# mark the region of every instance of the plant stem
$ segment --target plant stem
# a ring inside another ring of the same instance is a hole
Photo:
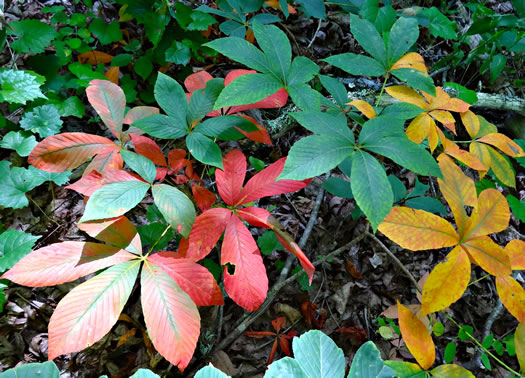
[[[49,217],[39,205],[28,195],[26,195],[29,200],[39,209],[46,218],[54,223],[59,227],[63,227],[60,224],[53,219]]]
[[[460,325],[451,317],[446,313],[443,311],[440,312],[445,315],[444,316],[461,330],[480,348],[497,362],[506,369],[517,376],[521,376],[519,372],[517,372],[511,368],[498,358],[486,348],[472,335],[467,331]]]
[[[389,72],[387,72],[385,76],[385,77],[381,90],[377,99],[376,102],[375,106],[377,107],[378,106],[384,90],[389,76]]]
[[[166,228],[156,241],[151,247],[149,251],[147,253],[145,257],[148,257],[151,253],[155,247],[160,241],[171,227],[171,225],[168,225]]]
[[[472,285],[488,277],[491,277],[489,276],[491,275],[487,274],[478,279],[474,281],[469,283],[468,286]]]

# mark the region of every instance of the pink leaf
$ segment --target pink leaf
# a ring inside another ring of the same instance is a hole
[[[130,134],[136,153],[145,157],[152,161],[154,164],[162,166],[167,168],[167,163],[163,153],[158,145],[151,139],[147,137],[131,134]]]
[[[142,255],[142,247],[140,237],[134,225],[124,216],[104,220],[90,221],[78,224],[77,227],[95,239],[108,243],[138,255]]]
[[[199,71],[188,76],[184,81],[184,85],[190,94],[199,89],[205,88],[207,81],[212,80],[213,76],[206,71]]]
[[[231,216],[231,210],[223,208],[212,208],[197,217],[196,218],[190,233],[188,243],[188,248],[186,252],[186,257],[195,261],[197,261],[203,258],[210,253],[222,234]]]
[[[85,90],[89,101],[101,118],[104,123],[115,136],[116,138],[120,138],[122,130],[126,101],[125,94],[119,86],[109,81],[96,79],[91,81],[89,87]]]

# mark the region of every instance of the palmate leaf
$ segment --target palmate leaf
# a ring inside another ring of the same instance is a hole
[[[44,83],[40,82],[36,74],[32,74],[28,72],[19,70],[5,70],[0,72],[0,100],[10,103],[14,103],[25,104],[28,100],[30,101],[39,98],[46,98],[39,87]]]
[[[159,252],[149,256],[148,261],[156,265],[166,272],[179,286],[185,292],[190,296],[197,306],[222,305],[224,302],[221,290],[212,274],[204,267],[188,259],[178,258],[176,253],[172,252]]]
[[[197,307],[188,294],[186,294],[170,276],[154,263],[146,262],[141,273],[141,303],[148,334],[156,350],[172,364],[178,366],[181,371],[187,366],[194,352],[200,331],[200,317]]]
[[[460,246],[456,246],[448,255],[445,261],[438,264],[432,271],[424,284],[422,296],[421,316],[442,310],[458,300],[462,296],[468,285],[471,273],[471,268],[468,256]],[[446,286],[446,290],[442,289]]]
[[[270,72],[265,55],[258,49],[254,45],[243,39],[238,37],[230,37],[228,38],[224,38],[216,39],[203,45],[204,46],[209,47],[215,50],[233,60],[245,65],[245,66],[263,73]]]
[[[227,225],[232,214],[231,210],[223,208],[214,208],[206,211],[196,218],[189,236],[189,245],[186,253],[186,257],[195,261],[200,260],[210,253],[212,249],[216,244]]]
[[[292,53],[290,43],[286,35],[280,29],[273,25],[264,25],[256,20],[253,20],[252,25],[252,29],[258,43],[265,55],[267,64],[271,72],[281,79],[286,83],[287,81],[287,76],[290,69]]]
[[[60,115],[55,106],[48,104],[36,107],[32,111],[24,113],[20,122],[20,126],[25,130],[29,130],[34,133],[38,134],[42,137],[46,137],[57,134],[61,129],[63,122],[60,118]]]
[[[122,89],[117,85],[109,81],[96,79],[91,81],[89,86],[86,90],[89,102],[93,107],[101,118],[104,123],[117,139],[121,137],[126,101],[125,95]]]
[[[31,133],[10,131],[6,134],[0,142],[0,147],[7,149],[11,149],[16,151],[19,155],[23,157],[28,156],[33,149],[37,144],[36,139],[34,135],[24,136]]]
[[[505,252],[509,257],[511,262],[511,266],[512,270],[525,270],[525,241],[514,239],[509,242],[505,247]]]
[[[40,237],[31,235],[31,234],[20,231],[10,229],[0,234],[0,272],[10,269],[13,265],[30,252],[34,244]]]
[[[186,137],[186,144],[189,151],[193,156],[197,160],[205,164],[211,165],[222,169],[222,154],[220,149],[214,141],[209,138],[198,132],[193,132]]]
[[[133,152],[122,149],[120,153],[125,163],[134,171],[141,177],[146,181],[152,184],[156,177],[157,171],[153,162],[148,158]]]
[[[1,278],[10,280],[20,285],[35,287],[51,286],[73,281],[86,275],[116,264],[136,258],[136,256],[117,247],[95,243],[66,241],[68,242],[57,243],[38,249],[25,256],[12,268],[4,274]]]
[[[381,76],[386,73],[386,69],[381,63],[374,59],[366,56],[350,53],[344,53],[342,54],[334,55],[323,60],[330,64],[343,70],[353,75],[363,75],[375,77],[377,76]]]
[[[350,19],[351,32],[354,37],[367,53],[368,53],[376,60],[382,64],[385,69],[387,68],[387,53],[384,42],[374,25],[368,21],[351,14]]]
[[[504,249],[495,243],[487,236],[483,236],[476,238],[463,241],[461,245],[465,247],[466,250],[475,262],[482,268],[489,273],[497,277],[500,276],[506,276],[511,274],[511,265],[509,256],[505,253]]]
[[[525,291],[521,285],[511,276],[500,276],[496,278],[496,288],[499,296],[506,309],[521,323],[525,318]]]
[[[232,206],[239,202],[239,198],[245,178],[247,165],[246,159],[244,155],[240,150],[236,149],[227,154],[223,159],[223,170],[216,170],[216,175],[217,187],[219,194],[227,205]]]
[[[162,151],[156,142],[149,138],[144,136],[134,134],[130,134],[136,153],[145,157],[152,161],[156,165],[164,166],[165,167],[168,165],[166,161],[165,157]]]
[[[166,220],[171,226],[175,230],[185,237],[188,237],[196,216],[193,204],[189,198],[181,191],[171,186],[163,184],[152,185],[152,190],[154,202]]]
[[[123,249],[135,254],[140,255],[142,254],[142,247],[140,237],[134,225],[124,215],[119,217],[102,221],[94,221],[81,223],[77,225],[78,228],[97,240],[105,242]]]
[[[10,44],[14,50],[20,53],[29,53],[34,54],[43,53],[45,48],[50,45],[51,41],[59,34],[52,26],[38,20],[23,20],[19,21],[13,21],[8,24],[14,31],[8,30],[9,34],[14,34],[19,38]]]
[[[131,293],[139,271],[140,261],[136,260],[123,262],[113,266],[95,277],[81,284],[68,293],[59,303],[52,316],[49,323],[49,337],[48,356],[51,360],[62,354],[76,352],[92,345],[108,333],[117,320]]]
[[[47,137],[36,146],[28,157],[28,162],[35,167],[39,169],[51,172],[63,172],[77,167],[87,161],[95,155],[103,151],[105,147],[112,147],[119,149],[112,141],[104,137],[82,133],[63,133],[56,135]]]
[[[478,196],[478,205],[473,212],[469,223],[469,227],[464,231],[464,239],[470,239],[485,235],[502,231],[507,228],[510,218],[510,213],[507,201],[503,195],[497,189],[486,189]]]
[[[234,215],[230,219],[226,227],[221,253],[221,265],[232,264],[234,267],[233,275],[229,272],[227,266],[224,270],[224,285],[227,293],[237,304],[249,311],[254,311],[264,302],[268,288],[268,280],[265,267],[257,245],[250,232],[239,218]]]
[[[159,105],[174,122],[179,127],[187,126],[186,125],[187,103],[186,96],[182,87],[172,78],[164,74],[159,72],[154,89],[154,95]]]
[[[105,169],[103,175],[98,172],[99,171],[93,170],[86,174],[78,181],[65,187],[66,189],[70,189],[89,197],[97,190],[106,185],[113,183],[127,181],[141,181],[137,177],[125,171],[118,169]]]
[[[423,322],[409,310],[409,309],[398,302],[397,306],[399,317],[399,325],[403,339],[410,352],[422,368],[426,370],[431,367],[435,359],[435,347],[432,338]]]
[[[410,47],[416,43],[419,36],[419,30],[417,20],[413,18],[400,17],[393,25],[390,31],[389,36],[387,54],[387,65],[390,66],[396,62],[408,51]]]

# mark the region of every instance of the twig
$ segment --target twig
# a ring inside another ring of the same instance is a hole
[[[391,252],[389,248],[384,245],[376,236],[368,232],[366,232],[366,236],[367,236],[374,240],[389,256],[398,266],[405,274],[414,285],[418,292],[421,293],[422,291],[417,281],[414,277],[406,268],[400,260]]]
[[[318,25],[316,30],[313,36],[306,49],[309,49],[313,44],[313,43],[315,40],[320,29],[322,21],[322,19],[319,19]]]

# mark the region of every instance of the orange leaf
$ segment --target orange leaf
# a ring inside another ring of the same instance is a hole
[[[439,187],[443,195],[447,201],[453,213],[459,233],[461,238],[468,225],[469,220],[465,210],[465,206],[477,206],[477,198],[475,186],[473,180],[469,178],[462,172],[460,168],[455,165],[452,160],[442,153],[438,158],[438,162],[444,179],[438,178]]]
[[[376,115],[375,111],[371,105],[365,101],[361,100],[354,100],[348,103],[347,104],[347,105],[351,105],[355,107],[356,108],[368,118],[371,119],[376,117]]]
[[[487,189],[480,193],[478,200],[478,206],[474,210],[471,217],[469,226],[465,233],[464,238],[467,240],[472,238],[502,231],[507,228],[510,218],[510,213],[507,201],[503,195],[497,189]]]
[[[84,170],[83,175],[89,174],[91,171],[95,170],[103,173],[107,170],[121,170],[123,167],[123,160],[119,152],[121,147],[115,144],[101,148],[97,154]]]
[[[479,172],[480,176],[481,180],[490,168],[492,160],[490,153],[487,146],[481,143],[471,142],[469,148],[470,153],[478,159],[485,166],[485,170]]]
[[[525,270],[525,241],[514,239],[508,243],[505,247],[505,251],[509,256],[511,262],[511,266],[512,270]]]
[[[428,73],[423,57],[417,53],[408,53],[403,56],[396,62],[394,64],[390,69],[390,71],[403,68],[408,68],[423,72]]]
[[[475,239],[471,239],[460,244],[465,247],[471,258],[482,268],[487,272],[495,276],[506,276],[511,274],[511,268],[510,259],[502,247],[496,244],[487,236],[483,236]]]
[[[404,207],[394,207],[377,229],[402,247],[413,251],[435,249],[453,246],[458,243],[458,237],[456,232],[452,226],[445,220],[436,215],[420,210]]]
[[[431,117],[426,113],[422,113],[412,120],[407,129],[406,132],[408,139],[416,143],[420,143],[427,137],[429,133],[431,128],[435,127],[435,123]]]
[[[431,272],[423,288],[421,314],[422,316],[430,313],[439,311],[446,308],[459,299],[467,288],[471,276],[470,262],[468,256],[461,247],[457,246],[448,254],[445,261],[438,264]]]
[[[497,291],[502,303],[513,316],[521,323],[525,318],[525,291],[519,283],[511,276],[501,276],[496,278],[496,285]]]
[[[471,138],[475,138],[478,134],[480,130],[480,122],[477,116],[472,111],[468,110],[468,111],[461,113],[461,117],[463,124]]]
[[[512,140],[506,136],[500,133],[490,133],[476,140],[479,142],[483,142],[491,145],[496,147],[506,154],[513,157],[525,156],[523,149]]]
[[[441,131],[442,130],[437,129],[440,139],[444,148],[444,152],[448,155],[458,160],[471,168],[475,169],[479,171],[487,171],[488,169],[476,156],[472,154],[467,151],[460,149],[458,145],[451,141],[447,139]]]
[[[455,123],[455,120],[451,113],[447,111],[441,110],[434,110],[430,112],[428,114],[441,123],[445,125],[447,124],[451,124]]]
[[[399,325],[403,339],[408,349],[422,368],[426,370],[431,367],[435,359],[435,347],[431,336],[428,330],[420,319],[413,314],[410,310],[398,302]]]
[[[395,86],[385,87],[386,92],[391,96],[402,102],[410,103],[419,107],[426,110],[429,109],[429,104],[414,90],[405,86],[399,85]]]
[[[110,63],[114,57],[113,56],[106,53],[99,51],[95,50],[93,51],[89,51],[79,55],[77,59],[80,63],[85,64],[96,65],[100,63],[107,64],[105,63]]]
[[[433,96],[423,91],[421,92],[425,98],[429,103],[428,110],[437,110],[435,109],[450,110],[446,108],[451,99],[449,95],[440,87],[436,87],[436,96]]]
[[[119,67],[110,67],[104,75],[108,80],[117,85],[118,85],[119,81]]]

